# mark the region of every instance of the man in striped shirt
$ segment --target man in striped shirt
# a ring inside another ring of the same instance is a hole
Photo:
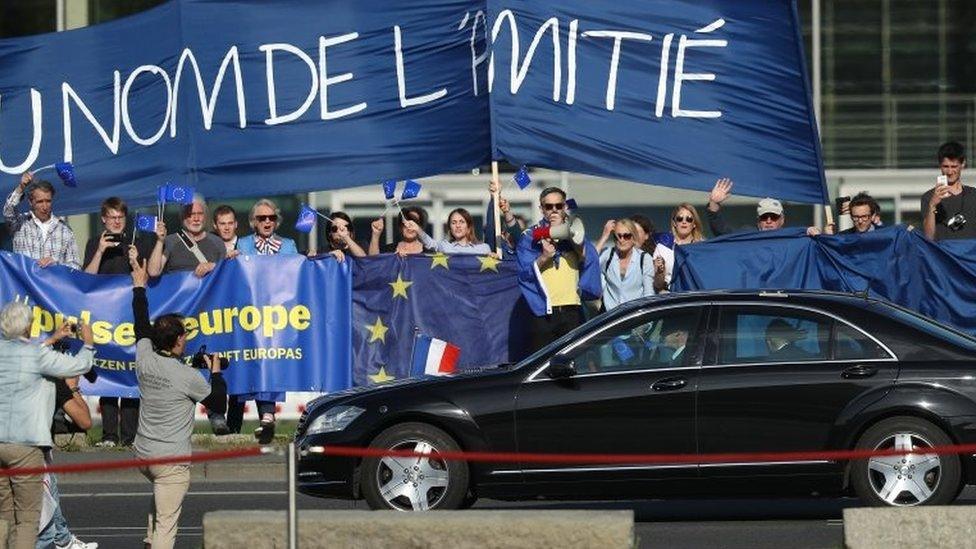
[[[13,251],[30,257],[38,261],[39,267],[46,267],[53,264],[61,264],[77,269],[81,268],[79,254],[74,234],[64,219],[53,215],[52,210],[55,190],[49,182],[41,180],[35,182],[30,172],[24,172],[20,183],[9,195],[3,207],[3,215],[13,239]],[[15,210],[26,193],[30,206],[30,212],[19,213]]]

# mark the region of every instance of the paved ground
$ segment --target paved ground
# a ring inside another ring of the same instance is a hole
[[[640,547],[697,548],[835,548],[843,545],[842,509],[859,504],[855,499],[778,499],[686,500],[619,502],[543,502],[517,503],[482,500],[475,507],[481,509],[502,508],[511,509],[536,508],[635,509],[636,529]],[[83,540],[96,541],[105,549],[140,547],[150,503],[150,485],[135,474],[120,473],[110,476],[65,478],[62,484],[62,506],[74,533]],[[205,472],[199,465],[184,506],[177,548],[197,548],[202,542],[202,515],[211,510],[284,509],[287,502],[281,457],[263,456],[212,466]],[[299,509],[365,509],[365,503],[320,499],[298,495]],[[123,452],[106,455],[59,455],[59,462],[128,457]],[[976,489],[968,488],[959,503],[976,504]],[[255,475],[251,478],[277,479],[258,482],[240,482],[240,474]]]

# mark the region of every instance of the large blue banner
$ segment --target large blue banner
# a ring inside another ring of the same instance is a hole
[[[240,0],[175,0],[136,16],[68,32],[0,41],[0,173],[13,174],[64,160],[75,163],[80,188],[62,190],[55,209],[62,214],[96,211],[103,198],[118,194],[137,207],[155,202],[155,188],[168,180],[192,185],[211,198],[269,195],[355,186],[382,180],[468,170],[486,162],[490,154],[488,102],[483,78],[472,73],[472,52],[484,47],[483,38],[472,34],[471,25],[483,3],[475,0],[380,1]],[[7,192],[17,181],[8,175],[2,189]]]
[[[970,333],[976,335],[976,240],[957,240],[935,243],[928,240],[919,232],[896,226],[861,234],[807,237],[802,229],[739,233],[677,248],[673,281],[674,291],[725,289],[820,289],[845,292],[862,292],[894,302]]]
[[[191,273],[174,273],[152,280],[147,291],[152,319],[163,313],[184,313],[188,332],[187,357],[206,344],[208,352],[218,352],[229,359],[230,366],[225,375],[231,395],[262,391],[335,391],[351,386],[350,319],[351,282],[348,265],[329,259],[308,260],[301,256],[257,257],[242,256],[234,260],[222,261],[214,272],[200,280]],[[91,324],[94,333],[98,379],[94,385],[83,385],[88,395],[136,397],[131,277],[122,275],[91,275],[56,265],[43,269],[23,255],[0,252],[0,303],[27,295],[33,310],[32,338],[45,337],[64,321],[76,318]]]
[[[419,334],[441,339],[460,347],[459,369],[495,365],[523,358],[526,350],[528,309],[517,286],[517,268],[513,261],[501,261],[490,257],[433,255],[402,258],[392,254],[356,260],[353,265],[353,323],[354,383],[361,386],[409,376],[414,337]]]
[[[811,111],[796,15],[791,0],[652,0],[628,3],[582,0],[555,3],[527,0],[416,0],[408,2],[314,0],[174,0],[139,15],[79,30],[0,41],[0,173],[13,174],[61,161],[74,162],[80,187],[60,191],[58,213],[94,212],[105,197],[118,194],[137,207],[155,202],[155,188],[169,180],[191,185],[214,199],[342,188],[381,181],[469,170],[494,156],[508,161],[706,191],[718,176],[734,178],[737,193],[816,203],[825,200],[818,141]],[[2,192],[17,184],[15,175],[6,175]]]
[[[535,0],[489,0],[491,49],[490,59],[493,156],[515,163],[549,167],[652,184],[708,191],[719,177],[732,177],[737,194],[819,203],[827,203],[817,132],[812,110],[797,17],[793,0],[646,0],[634,3],[603,0],[570,0],[552,3]]]

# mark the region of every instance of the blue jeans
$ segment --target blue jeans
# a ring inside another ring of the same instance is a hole
[[[52,519],[37,536],[36,549],[55,549],[56,545],[65,546],[69,544],[72,539],[72,535],[68,528],[68,524],[61,511],[60,504],[60,495],[55,474],[48,475],[49,483],[49,490],[55,503]]]

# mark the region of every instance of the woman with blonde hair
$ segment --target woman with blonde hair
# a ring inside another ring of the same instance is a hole
[[[616,245],[606,248],[600,255],[601,279],[603,291],[603,303],[605,310],[610,310],[628,301],[647,296],[654,295],[654,277],[655,271],[651,256],[636,245],[638,229],[632,219],[624,218],[615,222],[612,234]]]
[[[675,245],[680,245],[696,243],[705,240],[703,232],[703,227],[700,216],[694,206],[688,203],[681,203],[674,208],[671,218],[671,229],[674,236]]]

